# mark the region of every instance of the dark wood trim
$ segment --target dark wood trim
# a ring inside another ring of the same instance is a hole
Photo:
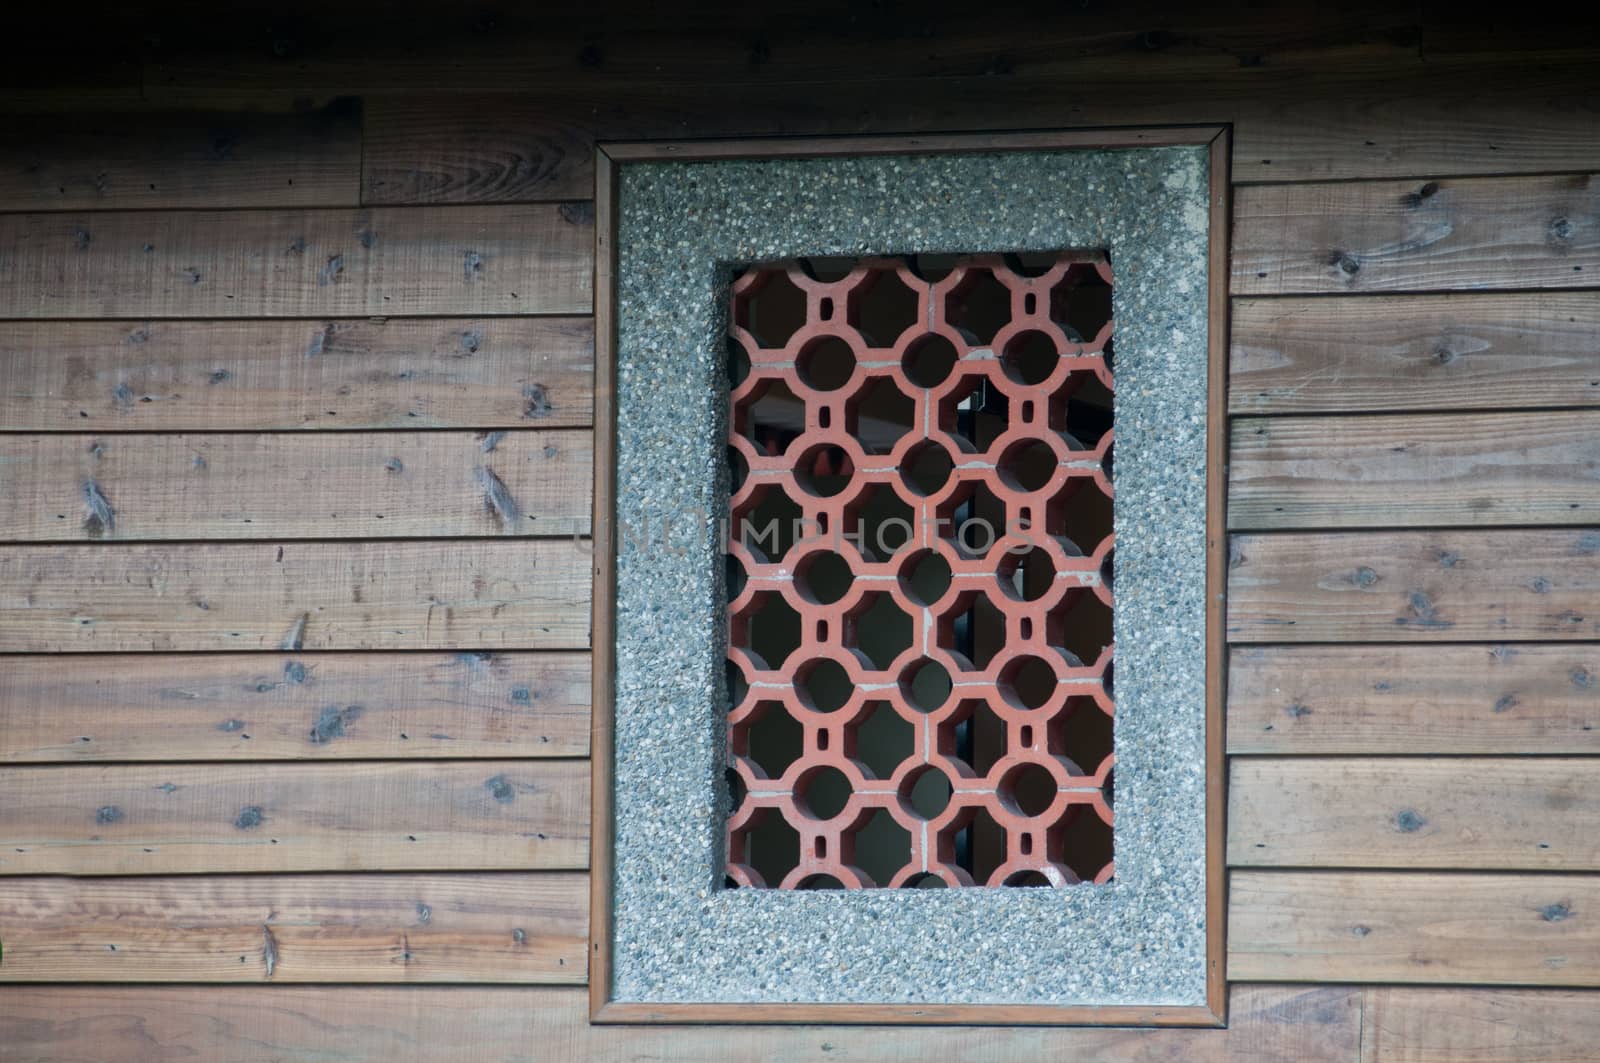
[[[598,1020],[610,995],[613,838],[612,765],[613,761],[615,553],[615,344],[614,285],[616,180],[612,161],[604,149],[596,148],[594,321],[595,331],[594,393],[595,449],[592,533],[592,704],[591,714],[590,931],[588,978],[591,1019]]]
[[[1226,126],[1206,125],[1103,130],[931,136],[784,138],[603,144],[596,148],[595,427],[592,782],[589,986],[590,1018],[593,1023],[742,1023],[1185,1026],[1217,1027],[1225,1024],[1227,991],[1224,968],[1226,915],[1224,707],[1226,543],[1226,420],[1230,130]],[[615,551],[613,514],[615,481],[615,340],[614,241],[617,163],[878,154],[1171,146],[1208,145],[1210,153],[1210,206],[1208,328],[1207,560],[1205,754],[1208,779],[1206,817],[1207,1004],[1194,1006],[904,1005],[704,1003],[651,1004],[611,1001],[612,807]]]
[[[1226,838],[1226,791],[1227,771],[1225,734],[1228,648],[1226,638],[1226,595],[1228,571],[1227,502],[1229,330],[1229,245],[1231,218],[1231,131],[1223,128],[1211,142],[1209,176],[1210,212],[1208,275],[1208,347],[1206,575],[1206,753],[1206,836],[1207,1000],[1219,1022],[1225,1022],[1228,996],[1225,970],[1227,911]]]

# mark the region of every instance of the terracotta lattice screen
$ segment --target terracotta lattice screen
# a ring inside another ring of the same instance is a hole
[[[728,823],[727,885],[740,887],[833,888],[1104,883],[1112,877],[1112,269],[1104,254],[1074,252],[1048,255],[806,261],[750,267],[734,279],[730,326],[729,773],[734,807]]]

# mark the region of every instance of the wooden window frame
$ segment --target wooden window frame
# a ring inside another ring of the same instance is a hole
[[[1182,1026],[1215,1027],[1226,1023],[1225,936],[1226,927],[1224,702],[1225,692],[1227,365],[1231,128],[1216,125],[1016,133],[608,143],[597,145],[595,163],[595,459],[593,540],[590,930],[588,977],[591,1023],[736,1023]],[[611,1000],[613,836],[612,793],[616,568],[614,510],[616,474],[616,235],[618,163],[1108,148],[1204,146],[1209,149],[1208,186],[1207,401],[1205,681],[1205,816],[1206,1004],[1181,1006],[1004,1004],[647,1003]]]

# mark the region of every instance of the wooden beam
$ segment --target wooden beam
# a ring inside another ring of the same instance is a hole
[[[1592,645],[1493,645],[1427,646],[1242,646],[1232,649],[1228,674],[1228,746],[1232,754],[1484,754],[1551,753],[1600,754],[1600,648]]]
[[[1523,407],[1594,407],[1600,403],[1600,292],[1542,292],[1340,298],[1237,299],[1233,302],[1230,404],[1233,414],[1320,413],[1350,411],[1499,409]]]
[[[1416,757],[1346,758],[1286,758],[1242,757],[1230,761],[1228,859],[1232,866],[1469,869],[1572,871],[1600,871],[1600,758],[1430,758]]]
[[[358,989],[282,986],[267,992],[250,986],[168,987],[7,987],[0,1015],[0,1039],[22,1059],[128,1061],[158,1058],[221,1059],[252,1055],[290,1063],[380,1057],[390,1063],[473,1063],[559,1054],[575,1060],[717,1060],[726,1063],[817,1063],[845,1057],[857,1063],[898,1063],[910,1059],[952,1059],[975,1063],[1009,1063],[1020,1058],[1051,1063],[1147,1063],[1168,1060],[1209,1063],[1355,1063],[1360,1053],[1361,1019],[1359,989],[1234,986],[1227,1029],[1028,1028],[726,1025],[697,1027],[590,1026],[580,990],[560,988],[376,987]]]
[[[140,875],[311,871],[580,869],[586,866],[589,827],[587,767],[582,761],[505,761],[10,767],[0,768],[0,875]]]
[[[1600,533],[1589,530],[1547,530],[1265,534],[1241,534],[1233,536],[1228,623],[1231,641],[1246,643],[1273,642],[1555,640],[1589,640],[1600,636],[1600,611],[1593,608],[1600,585]]]
[[[1571,175],[1277,185],[1239,188],[1235,203],[1232,290],[1236,295],[1427,291],[1475,289],[1593,287],[1600,272],[1600,180],[1587,173]]]
[[[587,536],[593,456],[589,431],[554,431],[329,433],[76,435],[0,435],[0,491],[10,503],[0,514],[0,541],[75,542],[98,540],[358,538],[490,536]]]
[[[1227,514],[1231,529],[1257,529],[1600,524],[1600,480],[1592,472],[1600,466],[1600,411],[1552,411],[1548,412],[1239,418],[1232,421]]]
[[[73,659],[67,668],[58,655],[12,656],[0,671],[0,704],[5,706],[5,726],[0,729],[0,763],[321,759],[376,759],[587,756],[589,745],[589,657],[583,652],[550,653],[252,654],[94,654]]]
[[[190,982],[505,983],[582,984],[584,977],[586,875],[569,873],[517,874],[252,876],[107,879],[24,878],[7,880],[0,896],[0,925],[5,926],[5,963],[0,966],[0,982]]]
[[[295,429],[587,427],[592,410],[593,332],[588,318],[478,318],[249,321],[0,321],[0,429],[11,431],[291,430]]]
[[[0,285],[0,318],[260,317],[542,314],[588,314],[592,300],[592,211],[587,204],[347,210],[76,212],[0,215],[0,246],[7,249]]]
[[[1600,1038],[1600,992],[1571,990],[1461,989],[1411,987],[1376,987],[1366,990],[1363,1009],[1364,1039],[1375,1061],[1393,1063],[1588,1063]]]
[[[133,652],[204,650],[499,649],[580,649],[588,647],[588,545],[564,540],[502,540],[312,543],[20,546],[0,547],[0,652]]]
[[[1600,876],[1582,875],[1239,871],[1230,876],[1229,977],[1239,981],[1371,982],[1600,987],[1600,928],[1585,913],[1600,910]]]
[[[9,165],[0,172],[0,211],[152,209],[181,208],[357,206],[362,158],[362,108],[359,100],[345,97],[316,108],[278,113],[247,111],[241,113],[137,111],[44,116],[11,116],[0,122],[0,140],[6,144]]]

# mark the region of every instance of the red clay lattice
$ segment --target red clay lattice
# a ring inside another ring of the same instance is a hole
[[[1102,254],[1054,254],[1032,268],[996,255],[966,257],[932,280],[904,260],[858,261],[822,280],[809,262],[752,267],[732,285],[730,460],[733,478],[729,575],[729,762],[736,803],[728,824],[728,884],[743,887],[1050,885],[1110,881],[1112,808],[1111,697],[1111,266]],[[1083,616],[1098,610],[1101,639],[1085,636]],[[1104,308],[1082,330],[1084,305]],[[1078,426],[1102,418],[1098,440]]]

